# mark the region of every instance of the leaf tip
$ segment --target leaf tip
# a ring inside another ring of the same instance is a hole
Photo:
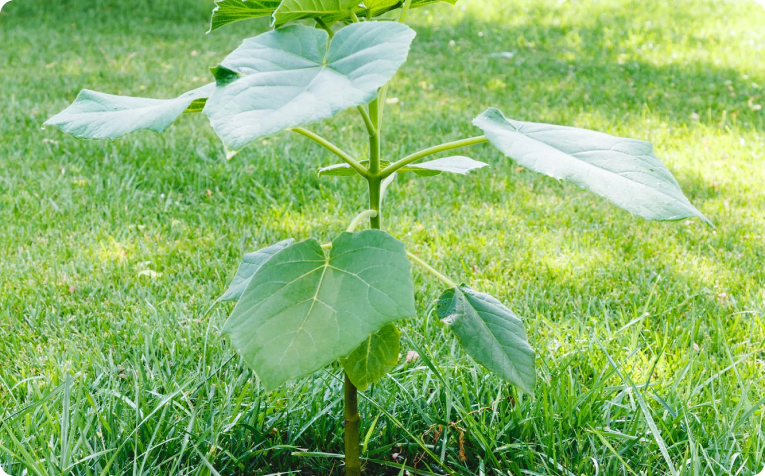
[[[225,153],[226,157],[226,160],[229,161],[235,156],[239,153],[239,150],[232,150],[227,147],[224,146]]]
[[[225,86],[231,83],[240,77],[240,74],[220,64],[210,69],[216,80],[217,86]]]

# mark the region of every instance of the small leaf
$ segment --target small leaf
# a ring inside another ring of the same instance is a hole
[[[151,130],[158,133],[164,132],[175,120],[180,115],[189,109],[194,104],[198,105],[200,100],[209,96],[214,89],[215,84],[209,84],[184,94],[175,99],[163,100],[112,95],[88,90],[81,91],[72,105],[60,113],[47,120],[44,125],[53,125],[65,132],[79,138],[94,139],[115,139],[128,133],[140,130]]]
[[[343,233],[334,241],[328,257],[316,240],[308,240],[293,244],[278,252],[255,272],[223,329],[230,337],[234,347],[257,374],[266,388],[271,389],[287,381],[308,375],[352,352],[372,333],[388,323],[415,316],[414,297],[410,266],[403,244],[391,236],[378,230],[368,230],[357,233]]]
[[[293,243],[294,239],[288,239],[275,244],[255,252],[251,253],[245,255],[229,288],[217,301],[238,301],[253,276],[262,265],[275,254]]]
[[[454,156],[406,166],[401,168],[396,172],[411,172],[419,176],[426,177],[439,175],[443,172],[461,174],[465,174],[472,170],[488,166],[488,164],[471,159],[467,157],[459,156]],[[340,163],[321,168],[318,171],[319,177],[326,176],[354,176],[359,174],[346,163]],[[389,166],[390,162],[384,161],[380,161],[380,167],[383,169]],[[368,167],[369,160],[360,161],[361,165]]]
[[[339,360],[351,381],[359,390],[366,390],[370,384],[377,382],[396,366],[398,362],[400,347],[400,333],[394,324],[388,324],[374,332],[348,356]]]
[[[295,25],[268,32],[247,40],[221,63],[220,68],[227,71],[226,78],[231,81],[219,83],[209,99],[204,110],[228,151],[236,152],[255,139],[332,116],[349,107],[366,104],[376,96],[377,89],[389,81],[406,59],[415,33],[408,26],[393,22],[363,22],[348,26],[338,31],[330,42],[326,31],[301,25]]]
[[[308,18],[326,17],[334,15],[343,17],[348,16],[350,11],[362,1],[360,0],[283,0],[273,15],[273,26],[278,28],[287,23],[293,21]]]
[[[335,164],[325,167],[320,168],[317,172],[319,177],[330,176],[357,176],[358,172],[346,163],[338,163],[340,164]],[[384,161],[380,161],[380,167],[383,169],[390,165],[390,162]],[[367,160],[363,160],[358,163],[367,168],[370,162]]]
[[[679,220],[690,217],[698,217],[711,225],[708,219],[687,200],[677,182],[661,161],[655,156],[651,143],[639,140],[620,138],[598,132],[570,127],[516,121],[506,118],[499,110],[491,108],[474,120],[473,124],[484,130],[490,142],[506,155],[525,167],[561,180],[570,181],[607,199],[621,208],[649,220]]]
[[[488,166],[488,164],[462,156],[454,156],[434,160],[407,166],[399,170],[403,172],[413,172],[420,176],[432,176],[441,174],[442,172],[446,172],[464,175],[473,170],[479,169]]]
[[[467,286],[463,285],[444,291],[437,304],[437,314],[442,321],[449,325],[462,346],[473,359],[512,384],[533,395],[536,377],[535,370],[535,354],[528,342],[523,323],[517,316],[500,302],[488,294],[479,293]]]
[[[237,21],[261,17],[270,16],[277,8],[282,0],[217,0],[215,9],[213,10],[210,29],[208,33],[218,29],[226,25]]]

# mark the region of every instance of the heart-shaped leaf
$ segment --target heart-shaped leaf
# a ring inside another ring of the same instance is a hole
[[[388,324],[375,331],[350,354],[339,360],[351,381],[359,390],[366,390],[369,385],[378,381],[397,365],[400,351],[400,333],[394,324]]]
[[[115,139],[128,133],[140,130],[149,130],[159,133],[164,132],[184,111],[193,112],[201,111],[201,101],[210,96],[216,84],[209,84],[172,99],[166,100],[112,95],[83,89],[74,102],[65,110],[46,121],[44,125],[52,125],[78,138],[95,139]]]
[[[491,143],[506,155],[528,169],[577,184],[609,200],[616,205],[634,214],[649,220],[679,220],[690,217],[698,217],[710,224],[709,220],[688,201],[677,182],[661,161],[655,156],[651,143],[639,140],[621,138],[598,132],[571,127],[516,121],[506,118],[499,110],[491,108],[474,120],[476,126],[483,129]]]
[[[523,323],[516,315],[500,302],[488,294],[477,292],[465,285],[461,285],[444,292],[439,299],[437,306],[438,317],[449,326],[462,346],[473,359],[512,384],[533,395],[536,377],[535,370],[535,354],[528,342]]]
[[[212,13],[211,24],[209,32],[216,30],[226,25],[234,22],[252,18],[271,16],[278,7],[282,0],[217,0],[215,8]]]
[[[290,245],[294,243],[294,239],[288,239],[252,253],[249,253],[244,256],[235,276],[227,291],[217,301],[238,301],[253,276],[262,265],[275,254]]]
[[[437,176],[444,172],[460,174],[464,175],[470,171],[488,166],[488,164],[465,157],[461,156],[453,156],[402,167],[396,172],[411,172],[419,176]],[[340,163],[318,169],[318,176],[351,176],[358,175],[357,172],[346,163]],[[390,165],[390,162],[384,161],[380,161],[380,167],[385,168]],[[368,160],[359,162],[364,166],[368,166]]]
[[[232,344],[258,375],[266,388],[271,389],[287,381],[310,374],[352,352],[371,334],[386,324],[415,315],[413,290],[410,267],[403,244],[388,234],[377,230],[368,230],[357,233],[343,233],[333,243],[328,256],[316,240],[307,240],[288,246],[266,261],[254,274],[223,329],[231,338]]]
[[[247,40],[215,69],[218,85],[206,105],[205,112],[210,118],[212,125],[230,152],[237,151],[255,139],[332,116],[349,107],[365,104],[376,96],[377,89],[387,83],[405,60],[415,33],[407,26],[392,22],[364,22],[347,26],[339,31],[330,42],[326,31],[301,25],[288,26]]]
[[[361,0],[283,0],[273,15],[273,23],[276,28],[280,27],[288,22],[308,18],[315,18],[326,17],[332,15],[344,17],[349,15],[349,12],[361,2]]]

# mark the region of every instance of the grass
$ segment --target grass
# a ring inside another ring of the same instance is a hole
[[[417,474],[540,475],[755,475],[765,464],[765,217],[765,111],[765,13],[755,2],[726,0],[571,0],[463,0],[454,8],[442,4],[411,13],[417,36],[409,61],[390,87],[385,149],[389,159],[444,141],[477,134],[469,120],[491,104],[516,119],[566,124],[651,140],[690,198],[718,227],[712,230],[699,222],[651,223],[637,219],[574,187],[525,171],[484,145],[467,152],[493,166],[465,177],[399,180],[387,198],[385,228],[452,278],[498,296],[524,318],[539,360],[537,398],[522,396],[468,359],[432,314],[440,283],[415,270],[419,315],[403,326],[403,348],[420,354],[364,393],[361,403],[367,475],[401,474],[405,464]],[[203,116],[184,117],[163,136],[139,133],[113,143],[80,141],[39,127],[46,118],[65,107],[82,87],[123,94],[169,97],[210,81],[208,70],[245,37],[266,29],[266,22],[243,22],[206,36],[210,1],[26,0],[7,3],[0,15],[0,263],[0,465],[12,475],[342,474],[342,395],[337,366],[267,394],[218,333],[229,308],[204,312],[225,287],[243,253],[288,237],[331,239],[365,204],[361,181],[317,178],[314,170],[335,160],[303,138],[282,134],[251,147],[228,163]],[[351,112],[312,127],[364,158],[364,127]]]

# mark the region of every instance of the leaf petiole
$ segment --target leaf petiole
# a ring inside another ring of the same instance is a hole
[[[321,29],[325,30],[328,34],[330,39],[334,38],[334,33],[331,28],[331,27],[326,24],[320,17],[316,17],[315,20],[317,24]]]
[[[380,174],[382,178],[384,178],[397,171],[403,167],[415,161],[428,156],[442,152],[468,146],[488,142],[486,136],[475,137],[443,144],[425,149],[401,159],[385,168]]]
[[[376,217],[378,213],[376,210],[369,209],[359,214],[355,217],[347,228],[346,232],[351,233],[355,231],[355,230],[362,221],[365,220]]]
[[[407,250],[407,257],[411,260],[423,267],[437,277],[441,281],[451,288],[454,288],[458,286],[457,284],[436,270],[431,266]]]
[[[368,170],[347,153],[329,141],[314,133],[301,127],[297,127],[289,129],[308,138],[325,148],[339,157],[347,163],[363,177],[368,177]]]
[[[406,0],[404,6],[403,6],[401,14],[398,21],[400,23],[405,23],[406,17],[411,6],[412,0]]]
[[[362,106],[356,106],[363,120],[367,130],[369,136],[373,135],[377,132],[374,126],[366,109]]]

